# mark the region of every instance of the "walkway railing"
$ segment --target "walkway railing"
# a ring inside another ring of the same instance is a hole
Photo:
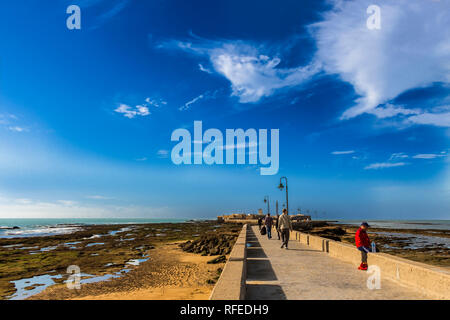
[[[247,259],[247,224],[244,224],[242,229],[231,252],[228,260],[221,275],[210,296],[210,300],[244,300],[246,292],[246,281]]]
[[[381,277],[385,277],[389,279],[417,290],[423,291],[439,299],[450,299],[450,271],[445,269],[397,257],[392,255],[381,253],[368,253],[368,264],[379,267],[381,273]],[[299,232],[300,231],[291,231],[290,238],[308,246],[314,249],[326,252],[330,256],[354,264],[356,266],[360,264],[361,260],[361,254],[354,246],[340,242]]]

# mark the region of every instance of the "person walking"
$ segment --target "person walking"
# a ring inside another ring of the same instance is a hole
[[[273,238],[272,237],[271,232],[273,223],[273,219],[270,215],[270,213],[269,212],[265,218],[264,223],[266,227],[268,238],[269,239]]]
[[[288,246],[290,231],[292,231],[292,223],[290,218],[288,214],[287,215],[287,210],[288,209],[284,208],[281,216],[279,219],[279,229],[281,233],[282,243],[281,248],[286,247],[284,248],[288,249]]]
[[[258,221],[259,230],[261,230],[262,222],[262,218],[260,217],[259,216]]]
[[[278,240],[280,240],[279,222],[280,216],[278,213],[276,217],[275,228],[277,232]]]
[[[367,231],[370,226],[367,222],[362,222],[360,227],[357,231],[355,235],[355,243],[358,250],[361,251],[361,261],[362,261],[359,267],[357,268],[360,270],[364,270],[364,271],[368,269],[367,258],[367,253],[372,251],[370,247],[370,242],[369,238],[367,234]]]

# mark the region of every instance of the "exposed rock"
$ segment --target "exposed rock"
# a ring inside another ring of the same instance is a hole
[[[209,264],[214,264],[226,262],[226,256],[222,255],[220,256],[215,258],[207,262]]]

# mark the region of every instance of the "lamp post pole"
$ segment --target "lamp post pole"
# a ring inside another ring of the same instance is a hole
[[[285,187],[284,186],[282,183],[283,178],[285,180],[286,196],[286,207],[288,215],[289,213],[288,196],[288,184],[287,177],[284,176],[280,178],[280,184],[278,188],[281,190]]]
[[[269,210],[266,212],[270,213],[270,203],[269,196],[265,196],[264,199],[265,204],[267,201],[267,206],[268,206],[267,210]]]

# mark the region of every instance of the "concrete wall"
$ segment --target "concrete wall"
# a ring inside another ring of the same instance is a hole
[[[368,264],[376,266],[380,268],[382,278],[386,278],[420,291],[424,292],[434,298],[441,299],[450,299],[450,271],[445,269],[405,259],[382,253],[368,253]],[[299,241],[304,244],[314,249],[326,252],[329,256],[351,263],[357,267],[361,261],[361,253],[352,245],[316,236],[310,235],[296,231],[293,231],[290,238],[295,241]]]
[[[246,292],[247,248],[246,240],[247,236],[247,224],[244,224],[235,244],[231,252],[228,260],[217,283],[216,284],[210,296],[210,300],[244,300]]]

